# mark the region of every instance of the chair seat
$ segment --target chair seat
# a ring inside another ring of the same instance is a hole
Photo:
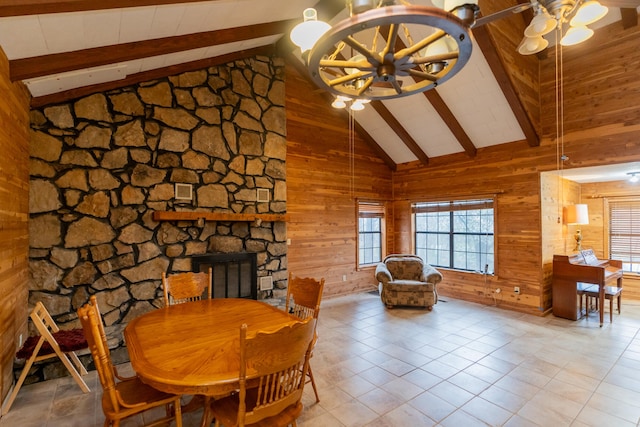
[[[398,279],[390,281],[386,285],[388,290],[402,291],[407,290],[408,286],[412,291],[433,292],[434,288],[434,283],[427,283],[414,280],[410,280]]]
[[[88,347],[88,345],[82,329],[73,329],[71,330],[62,330],[52,333],[61,350],[65,353],[84,349]],[[17,359],[28,359],[32,355],[41,336],[39,335],[35,335],[27,338],[20,350],[16,354]],[[53,354],[54,350],[48,341],[44,341],[38,353],[39,356],[43,356],[49,354]]]
[[[110,396],[105,392],[102,397],[102,406],[105,413],[110,415],[115,419],[121,419],[140,412],[139,406],[145,405],[149,402],[154,402],[158,405],[173,403],[177,399],[175,395],[165,393],[145,384],[138,377],[134,377],[117,383],[115,388],[120,395],[123,402],[132,408],[122,408],[118,411],[114,409]]]

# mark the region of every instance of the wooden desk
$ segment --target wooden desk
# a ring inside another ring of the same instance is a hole
[[[249,331],[275,329],[299,319],[263,302],[247,299],[208,299],[165,307],[145,314],[131,321],[125,329],[124,334],[132,366],[142,381],[164,392],[179,394],[196,394],[210,396],[223,395],[237,389],[239,370],[239,328],[246,322]],[[206,410],[202,417],[205,424],[208,415]]]

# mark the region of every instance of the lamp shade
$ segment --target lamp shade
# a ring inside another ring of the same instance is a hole
[[[567,206],[566,211],[566,224],[571,225],[576,225],[589,224],[589,220],[588,207],[586,204],[577,204],[573,205]]]
[[[597,0],[590,0],[583,3],[580,7],[575,15],[570,22],[570,25],[573,26],[588,25],[597,21],[603,18],[608,12],[608,7],[601,5]]]
[[[544,11],[539,11],[534,17],[530,23],[527,27],[524,32],[525,36],[530,37],[542,36],[554,30],[557,25],[557,21],[554,19]]]
[[[522,40],[517,49],[520,54],[525,55],[530,55],[535,54],[543,50],[548,46],[549,42],[541,36],[531,37],[525,36]]]
[[[560,42],[562,46],[571,46],[585,41],[593,36],[594,32],[593,30],[584,26],[576,26],[570,28],[562,38]]]

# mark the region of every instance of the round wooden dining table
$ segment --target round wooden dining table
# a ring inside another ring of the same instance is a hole
[[[206,396],[213,397],[227,394],[238,388],[239,364],[239,338],[241,325],[247,324],[249,332],[258,330],[271,331],[300,319],[266,303],[249,299],[230,298],[226,299],[209,299],[164,307],[139,316],[128,324],[124,331],[124,335],[132,367],[143,382],[157,389],[168,393]],[[208,410],[202,415],[204,425]]]

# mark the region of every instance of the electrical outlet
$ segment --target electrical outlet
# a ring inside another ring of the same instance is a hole
[[[347,275],[343,275],[342,277],[342,281],[347,281]]]
[[[515,288],[514,286],[514,293],[516,294],[520,294],[520,287],[516,286]]]

